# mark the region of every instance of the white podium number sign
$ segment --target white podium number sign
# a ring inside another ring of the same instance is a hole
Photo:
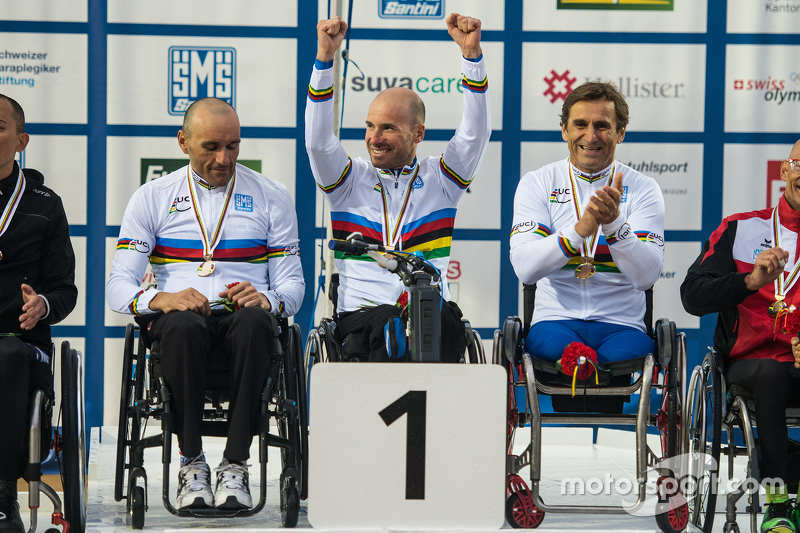
[[[425,443],[426,405],[426,391],[409,391],[379,413],[387,427],[400,418],[403,414],[407,414],[406,463],[406,499],[425,499]]]
[[[312,526],[319,529],[422,529],[473,530],[499,529],[504,525],[507,375],[500,365],[473,365],[414,363],[326,363],[312,367],[310,387],[308,519]]]

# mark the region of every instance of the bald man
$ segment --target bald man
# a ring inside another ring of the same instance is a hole
[[[712,233],[695,262],[689,269],[681,288],[682,303],[689,313],[699,316],[717,312],[714,346],[725,360],[725,371],[728,384],[737,384],[752,394],[757,422],[761,482],[766,486],[767,506],[761,528],[762,533],[784,533],[796,531],[798,525],[795,521],[800,515],[794,516],[794,500],[790,499],[786,483],[797,478],[797,470],[789,459],[789,441],[785,412],[788,402],[800,400],[800,346],[798,338],[782,332],[781,321],[776,326],[776,317],[791,306],[800,307],[800,284],[793,283],[800,265],[800,140],[780,166],[780,176],[787,186],[776,207],[731,215]]]
[[[174,418],[181,454],[177,507],[251,508],[247,463],[259,408],[259,400],[271,361],[281,354],[273,342],[278,333],[274,317],[292,316],[302,303],[304,284],[299,256],[297,222],[292,200],[284,186],[237,163],[241,139],[238,116],[232,107],[222,100],[208,98],[195,101],[187,111],[177,140],[182,151],[189,156],[189,165],[140,187],[131,198],[124,215],[107,290],[108,305],[116,312],[152,317],[147,328],[151,341],[158,345],[163,371],[175,402]],[[207,356],[213,343],[221,345],[230,367],[229,429],[223,459],[217,471],[216,489],[212,495],[209,468],[202,450],[201,428]],[[146,290],[139,287],[149,262],[157,285]]]
[[[365,241],[408,252],[420,252],[435,265],[445,278],[447,272],[456,210],[460,200],[480,167],[491,133],[491,124],[486,70],[480,43],[481,21],[453,13],[446,20],[449,34],[462,50],[463,119],[442,155],[418,160],[415,151],[425,135],[425,107],[419,96],[409,88],[397,87],[382,91],[371,104],[367,115],[365,140],[369,158],[350,158],[333,133],[333,58],[347,31],[347,24],[338,18],[320,21],[317,26],[318,50],[309,88],[306,110],[306,146],[315,180],[330,204],[334,239],[343,239],[353,232],[362,232]],[[402,312],[395,304],[406,289],[398,277],[373,262],[337,253],[335,261],[340,277],[337,326],[341,338],[360,339],[353,345],[348,344],[347,353],[357,353],[357,360],[390,361],[383,329]],[[465,349],[465,337],[460,308],[451,300],[446,280],[443,284],[442,327],[442,359],[453,363],[462,357]]]

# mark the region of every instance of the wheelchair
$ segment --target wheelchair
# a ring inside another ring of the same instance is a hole
[[[29,410],[28,461],[24,477],[28,482],[28,503],[30,510],[30,533],[36,532],[38,523],[37,511],[40,503],[40,492],[52,501],[54,509],[51,519],[53,525],[62,526],[62,533],[81,533],[85,532],[87,507],[85,419],[83,391],[83,355],[72,348],[67,340],[61,343],[61,403],[59,412],[60,428],[51,428],[54,400],[54,396],[48,391],[39,388],[33,392]],[[49,451],[53,453],[59,465],[64,497],[63,503],[54,489],[42,481],[42,461],[48,457]],[[54,369],[56,351],[54,345],[51,351],[51,374]],[[48,528],[45,533],[59,533],[58,528]]]
[[[162,376],[157,352],[152,349],[146,334],[147,317],[135,317],[137,324],[127,324],[124,344],[122,384],[117,447],[114,495],[116,502],[125,499],[133,529],[143,529],[147,504],[147,474],[144,467],[144,449],[152,447],[162,447],[163,478],[162,487],[162,503],[170,513],[179,517],[220,517],[251,516],[261,511],[266,503],[268,445],[281,448],[280,508],[283,527],[295,527],[298,521],[301,500],[307,500],[308,458],[308,420],[306,383],[300,367],[303,363],[302,340],[299,324],[289,325],[286,318],[277,319],[283,357],[278,361],[273,361],[261,395],[260,412],[257,422],[260,477],[260,493],[258,502],[250,509],[230,509],[200,508],[176,509],[169,497],[169,470],[172,454],[171,404],[169,387]],[[209,357],[209,368],[206,379],[206,402],[202,424],[202,436],[223,437],[227,435],[227,392],[228,375],[219,346],[214,346]],[[161,433],[143,437],[143,430],[149,417],[161,421]],[[269,434],[270,423],[273,418],[277,422],[278,435]]]
[[[752,533],[759,533],[758,514],[762,512],[759,501],[758,485],[751,481],[760,479],[758,441],[752,429],[758,425],[751,393],[737,384],[727,385],[725,377],[725,358],[713,348],[692,372],[689,388],[684,422],[689,429],[688,448],[690,455],[690,470],[696,488],[690,502],[690,521],[700,529],[707,533],[712,530],[716,510],[719,476],[719,463],[721,452],[727,456],[728,478],[733,479],[735,456],[747,456],[746,479],[726,495],[726,521],[722,531],[739,533],[739,527],[736,520],[736,504],[746,493],[749,497],[746,511],[750,516],[750,526]],[[788,427],[800,427],[800,403],[790,403],[785,414]],[[789,439],[789,454],[800,452],[800,442]],[[797,493],[798,479],[791,479],[786,482],[790,493]],[[743,438],[743,445],[737,445],[734,441],[734,428],[739,428]],[[726,447],[721,447],[721,434],[724,429],[727,436]]]
[[[652,288],[646,291],[646,312],[644,320],[647,332],[655,341],[657,354],[647,354],[636,359],[607,364],[598,385],[591,376],[572,385],[572,378],[561,374],[554,362],[540,359],[524,351],[523,343],[532,319],[536,286],[524,286],[524,322],[518,317],[509,317],[501,329],[494,331],[492,363],[504,365],[509,376],[507,450],[508,454],[506,516],[509,525],[515,528],[537,528],[542,522],[546,513],[621,514],[628,512],[625,507],[564,505],[545,504],[540,495],[540,482],[542,478],[542,424],[577,425],[633,425],[636,432],[636,467],[638,500],[633,509],[640,509],[646,498],[647,471],[652,466],[658,471],[656,521],[660,529],[666,533],[682,532],[688,523],[688,508],[677,482],[684,467],[677,460],[661,461],[676,456],[685,448],[686,437],[682,423],[686,376],[686,354],[685,333],[678,334],[675,323],[661,318],[652,328]],[[513,451],[516,430],[529,424],[531,429],[530,443],[522,454],[516,456]],[[647,426],[656,427],[660,435],[661,449],[654,452],[647,444]],[[639,392],[637,414],[623,414],[623,406],[631,394]],[[539,404],[540,394],[551,396],[555,413],[542,413]],[[652,389],[661,390],[662,398],[657,413],[651,415],[650,398]],[[531,476],[530,488],[518,472],[529,465]],[[526,405],[517,404],[517,388],[525,394]],[[578,395],[573,393],[577,384]]]

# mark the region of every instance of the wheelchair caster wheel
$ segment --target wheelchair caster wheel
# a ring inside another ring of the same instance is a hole
[[[545,513],[537,508],[532,502],[527,492],[520,497],[519,493],[514,493],[507,499],[506,506],[506,519],[512,528],[523,528],[530,529],[538,527],[544,519]],[[528,499],[523,503],[522,498]],[[529,508],[526,510],[526,503]]]
[[[145,501],[144,488],[140,486],[133,487],[131,509],[130,511],[131,515],[131,525],[133,529],[143,529],[145,518]]]
[[[299,515],[300,501],[299,494],[295,486],[291,485],[284,488],[281,492],[281,503],[280,501],[281,517],[283,526],[287,528],[294,528],[297,524]]]
[[[662,532],[667,533],[680,533],[686,529],[689,521],[689,511],[687,502],[680,492],[676,492],[670,495],[663,501],[659,501],[657,510],[662,511],[655,515],[657,525]]]

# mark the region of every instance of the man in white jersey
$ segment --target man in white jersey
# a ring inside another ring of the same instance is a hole
[[[154,343],[158,343],[163,372],[175,402],[175,428],[181,452],[177,507],[251,508],[247,464],[258,411],[259,399],[270,365],[280,354],[275,317],[294,315],[303,300],[304,284],[298,252],[297,220],[292,201],[284,186],[237,163],[240,143],[240,128],[237,114],[228,103],[211,97],[195,101],[187,110],[177,142],[189,158],[190,165],[142,186],[133,195],[124,215],[106,295],[111,309],[123,313],[153,315],[146,332]],[[209,468],[204,457],[200,430],[208,354],[213,343],[221,345],[230,369],[230,423],[222,462],[217,469],[216,489],[212,495]],[[139,286],[149,262],[157,285],[144,291]]]
[[[656,181],[614,160],[616,146],[623,141],[628,121],[628,107],[621,93],[610,83],[588,82],[572,91],[563,104],[561,119],[562,138],[568,143],[569,157],[523,175],[515,195],[510,255],[516,274],[524,284],[537,284],[535,309],[525,346],[527,351],[541,358],[557,361],[570,343],[580,343],[595,351],[599,363],[635,358],[654,350],[653,341],[646,335],[643,320],[646,305],[644,292],[659,279],[663,264],[664,204],[660,188]]]
[[[451,13],[446,20],[449,34],[460,47],[462,55],[462,79],[458,88],[464,95],[464,113],[462,121],[441,157],[416,158],[416,148],[425,136],[425,108],[421,98],[408,87],[394,87],[381,92],[372,103],[367,114],[365,139],[370,159],[350,158],[332,132],[333,120],[333,58],[345,35],[348,25],[338,18],[320,21],[317,27],[318,51],[311,79],[306,109],[306,146],[315,180],[330,204],[333,234],[336,239],[343,239],[353,232],[360,232],[365,242],[403,251],[421,253],[446,277],[456,211],[459,202],[478,170],[489,141],[491,130],[486,71],[480,41],[481,22],[477,19]],[[342,338],[358,339],[355,352],[367,355],[370,361],[396,361],[387,351],[384,328],[402,314],[395,304],[406,289],[398,277],[377,265],[374,261],[337,252],[335,257],[340,276],[337,325]],[[442,359],[449,362],[458,361],[465,349],[465,335],[460,309],[450,298],[446,279],[443,284],[441,313]]]

